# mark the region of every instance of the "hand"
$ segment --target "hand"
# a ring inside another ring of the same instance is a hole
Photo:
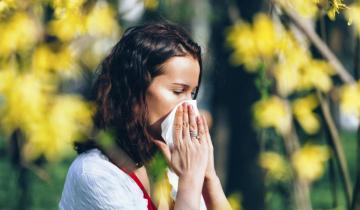
[[[174,147],[170,150],[168,146],[163,142],[159,140],[154,140],[154,142],[159,148],[162,151],[170,166],[179,177],[180,178],[184,176],[194,177],[198,177],[200,179],[204,179],[206,169],[208,160],[209,147],[207,141],[207,135],[205,129],[205,125],[202,117],[195,117],[195,113],[191,105],[183,104],[177,108],[174,125]],[[198,134],[198,138],[191,138],[190,131]]]

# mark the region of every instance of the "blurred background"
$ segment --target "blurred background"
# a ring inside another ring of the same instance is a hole
[[[204,62],[204,77],[198,99],[199,108],[207,113],[211,129],[217,171],[227,195],[234,209],[261,210],[360,209],[360,136],[358,132],[360,112],[360,5],[360,1],[325,0],[107,0],[0,0],[0,209],[28,210],[57,209],[68,167],[76,156],[73,144],[74,140],[85,139],[92,127],[91,118],[95,106],[88,100],[90,86],[97,66],[117,41],[127,27],[150,22],[167,21],[183,26],[202,47]]]

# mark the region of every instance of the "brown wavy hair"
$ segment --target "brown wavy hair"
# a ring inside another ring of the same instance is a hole
[[[156,146],[152,143],[148,128],[148,112],[146,102],[146,92],[150,84],[154,78],[162,73],[161,65],[173,56],[191,56],[199,61],[200,69],[199,84],[193,98],[197,97],[198,92],[202,75],[202,65],[201,50],[200,46],[193,41],[185,30],[178,26],[168,23],[155,23],[132,27],[127,29],[120,40],[113,48],[108,56],[101,63],[97,71],[97,76],[92,89],[92,97],[97,107],[97,111],[93,119],[96,130],[107,129],[114,131],[115,137],[115,143],[129,155],[140,167],[150,160],[156,150]],[[98,146],[95,139],[80,143],[80,142],[75,143],[75,149],[80,153]]]

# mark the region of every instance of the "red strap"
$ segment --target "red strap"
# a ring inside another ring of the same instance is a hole
[[[141,182],[138,178],[134,172],[130,173],[129,173],[125,170],[122,168],[123,172],[124,171],[133,179],[143,192],[144,196],[144,198],[148,200],[148,210],[157,210],[157,208],[152,201],[151,198],[145,189]]]

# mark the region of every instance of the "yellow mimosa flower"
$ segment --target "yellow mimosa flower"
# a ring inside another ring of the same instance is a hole
[[[40,74],[45,74],[51,72],[55,72],[61,75],[69,76],[69,77],[77,75],[77,71],[76,58],[75,52],[69,47],[63,47],[56,51],[52,50],[49,46],[43,45],[34,50],[32,61],[32,68],[33,72]]]
[[[54,57],[53,53],[50,48],[44,45],[43,45],[36,48],[32,56],[32,70],[36,73],[45,73],[52,69],[52,65],[54,61]]]
[[[285,181],[289,179],[290,178],[289,169],[286,162],[283,157],[279,154],[275,152],[263,152],[261,153],[260,154],[260,166],[264,169],[266,170],[266,178],[270,181],[274,180],[277,181]]]
[[[149,10],[153,10],[157,9],[159,5],[159,1],[157,0],[144,0],[144,7]]]
[[[31,160],[36,158],[42,154],[49,160],[55,160],[61,157],[68,152],[72,150],[72,143],[77,140],[80,140],[90,132],[92,125],[92,116],[95,108],[92,105],[85,102],[78,96],[72,95],[64,95],[62,96],[56,96],[52,102],[52,106],[48,108],[50,112],[42,115],[42,120],[37,123],[32,124],[26,131],[27,138],[27,142],[24,148],[24,153],[27,160]]]
[[[1,127],[5,130],[5,133],[10,133],[14,130],[18,128],[27,128],[30,122],[36,123],[46,111],[47,101],[47,95],[53,87],[49,84],[45,84],[37,77],[35,75],[26,73],[26,74],[17,75],[10,87],[7,91],[3,93],[5,98],[5,106],[1,110],[1,114],[0,123]]]
[[[274,75],[276,82],[277,89],[280,95],[283,96],[287,96],[294,92],[297,88],[299,83],[300,77],[300,73],[297,67],[292,65],[290,65],[286,62],[282,63],[280,63],[274,66]]]
[[[29,49],[34,46],[37,41],[39,37],[39,30],[37,25],[33,18],[25,13],[21,12],[17,12],[6,22],[0,22],[0,32],[1,36],[0,43],[0,57],[5,57],[10,54],[16,51],[21,51]]]
[[[344,85],[340,90],[340,106],[342,111],[356,116],[360,118],[360,81],[356,82],[358,83]]]
[[[291,127],[291,112],[288,102],[276,96],[273,96],[269,98],[255,103],[254,108],[254,113],[255,121],[260,127],[265,128],[271,127],[275,128],[277,132],[281,134],[285,134],[289,132]]]
[[[305,132],[309,134],[313,134],[317,132],[318,131],[320,127],[320,123],[319,118],[313,111],[318,105],[318,101],[316,97],[313,95],[308,95],[307,97],[301,98],[295,100],[292,105],[293,109],[293,112],[295,117],[305,131]]]
[[[269,17],[264,14],[258,14],[254,19],[253,27],[246,23],[240,23],[235,25],[228,29],[227,36],[227,41],[228,45],[234,49],[234,53],[231,56],[231,63],[237,65],[244,64],[247,70],[251,72],[256,71],[259,66],[262,62],[268,62],[272,60],[277,50],[278,41],[280,40],[280,36],[278,31],[276,31],[274,25]]]
[[[326,161],[330,158],[330,153],[327,147],[318,145],[310,145],[308,144],[296,152],[292,157],[292,163],[294,167],[296,173],[299,178],[305,181],[310,182],[315,181],[323,175]]]
[[[241,210],[243,209],[241,204],[242,202],[242,197],[240,193],[236,192],[231,194],[227,197],[227,201],[228,200],[230,205],[233,210]],[[218,209],[221,210],[227,210],[225,209]]]
[[[349,24],[353,24],[356,31],[359,37],[360,35],[360,3],[356,3],[349,6],[345,13],[346,17],[347,17],[348,21]]]
[[[330,6],[330,7],[327,12],[328,17],[332,20],[335,20],[335,15],[339,13],[339,10],[346,8],[346,6],[343,2],[343,0],[329,0]]]
[[[284,40],[283,44],[288,43],[289,45],[281,47],[280,59],[274,67],[274,71],[273,73],[276,80],[277,89],[280,95],[287,96],[299,89],[299,86],[301,78],[301,73],[300,68],[306,63],[307,63],[310,58],[309,53],[297,43],[289,36],[284,37],[288,37],[286,43]]]
[[[99,3],[97,3],[89,14],[86,19],[86,26],[88,33],[92,35],[101,37],[102,36],[110,36],[115,34],[116,35],[118,34],[120,30],[115,16],[115,12],[107,3],[103,2]]]
[[[72,142],[80,139],[89,132],[92,126],[92,117],[94,110],[93,105],[86,103],[78,96],[67,95],[61,96],[54,96],[56,84],[45,81],[33,74],[29,73],[16,74],[15,71],[7,70],[2,70],[0,73],[0,84],[0,96],[4,98],[4,103],[0,103],[0,126],[6,135],[10,135],[14,130],[19,129],[25,134],[25,145],[23,149],[24,158],[29,161],[34,159],[43,154],[49,160],[54,160],[61,157],[68,151],[72,151]]]
[[[156,181],[154,185],[154,197],[157,202],[160,206],[165,207],[169,207],[172,201],[171,200],[171,186],[168,180],[169,179],[164,178]]]
[[[87,48],[94,46],[93,53],[96,58],[91,61],[98,63],[110,47],[114,44],[120,31],[116,17],[116,11],[105,1],[86,2],[86,0],[65,0],[33,1],[0,0],[0,111],[0,129],[6,140],[18,129],[23,135],[22,156],[24,161],[31,161],[41,156],[49,160],[56,160],[72,150],[73,142],[85,138],[92,127],[94,107],[91,103],[84,101],[80,96],[72,95],[59,95],[58,85],[64,77],[73,77],[79,75],[79,58]],[[48,6],[52,7],[54,12],[53,16],[46,16],[45,11]],[[48,41],[44,34],[56,36],[60,41]]]
[[[75,11],[77,12],[70,13],[66,13],[56,19],[52,20],[49,24],[48,28],[48,32],[49,34],[57,36],[59,38],[64,41],[69,41],[82,35],[86,32],[86,21],[84,21],[85,18],[81,11]]]
[[[0,96],[8,93],[14,82],[16,77],[16,72],[14,69],[10,68],[3,68],[5,69],[0,69]]]
[[[234,51],[230,58],[230,62],[234,65],[239,65],[244,64],[247,70],[251,72],[256,71],[260,63],[256,49],[256,44],[252,34],[252,31],[250,25],[243,23],[237,24],[228,29],[227,36],[227,42],[234,50]]]
[[[332,83],[331,76],[335,74],[334,70],[333,69],[326,61],[311,59],[308,63],[305,63],[303,67],[301,69],[301,81],[300,79],[299,89],[310,89],[314,87],[324,92],[328,92],[331,88],[332,87]]]
[[[52,5],[55,11],[55,15],[58,17],[64,15],[65,13],[69,13],[78,12],[86,1],[87,0],[52,0]]]
[[[276,82],[276,86],[278,91],[281,96],[287,96],[291,94],[291,93],[295,91],[298,85],[300,77],[300,74],[297,67],[296,66],[292,66],[285,62],[286,63],[279,63],[275,65],[274,70],[274,75]]]
[[[253,27],[253,35],[256,42],[255,42],[257,46],[256,47],[260,56],[264,58],[272,58],[276,52],[279,39],[277,32],[274,25],[272,21],[267,15],[263,14],[259,13],[261,14],[256,15],[254,20]]]
[[[0,2],[0,17],[1,15],[1,14],[8,10],[16,7],[16,3],[15,0],[3,0],[1,1]]]

